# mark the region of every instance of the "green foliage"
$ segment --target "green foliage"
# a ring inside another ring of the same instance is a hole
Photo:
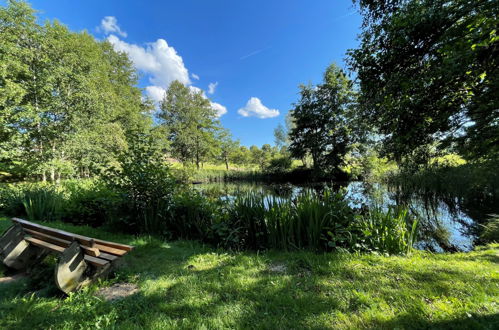
[[[499,215],[495,214],[491,215],[490,216],[490,217],[485,225],[483,226],[483,230],[480,236],[480,241],[488,243],[499,242]]]
[[[265,170],[266,171],[272,173],[284,173],[290,170],[291,170],[292,164],[292,160],[289,156],[285,155],[284,156],[278,157],[271,159],[268,165]]]
[[[121,203],[119,194],[109,188],[105,183],[100,180],[68,180],[61,183],[61,189],[64,195],[64,202],[61,208],[61,216],[63,221],[75,224],[84,225],[95,227],[101,226],[110,222],[116,218],[118,211],[118,207]]]
[[[212,225],[216,221],[216,217],[219,216],[220,208],[218,201],[207,198],[197,191],[189,189],[184,189],[174,195],[173,201],[170,214],[165,224],[171,237],[176,239],[180,238],[189,239],[195,239],[208,242]]]
[[[178,81],[174,81],[170,85],[161,103],[161,110],[158,116],[168,135],[168,139],[171,143],[172,155],[184,162],[194,162],[199,170],[201,162],[206,160],[216,143],[216,133],[220,129],[215,110],[211,106],[210,101],[202,95],[202,92],[193,92],[189,87],[184,85]]]
[[[98,41],[87,32],[73,33],[58,22],[48,22],[42,26],[38,24],[34,12],[25,1],[9,1],[7,6],[0,7],[0,162],[0,171],[5,177],[17,179],[29,176],[33,178],[54,181],[64,178],[77,177],[88,177],[100,173],[107,164],[114,161],[118,152],[126,149],[125,134],[132,129],[142,128],[152,123],[143,114],[150,104],[142,101],[141,90],[136,87],[138,78],[132,63],[125,54],[116,52],[107,41]]]
[[[316,172],[337,173],[356,136],[353,132],[352,111],[355,100],[352,83],[340,68],[333,64],[325,71],[323,83],[317,86],[301,86],[300,99],[292,111],[293,127],[289,134],[290,142],[289,150],[294,158],[302,159],[311,154],[314,168]]]
[[[49,185],[44,185],[40,186],[30,187],[24,191],[22,197],[22,202],[24,206],[26,214],[29,220],[50,221],[59,220],[62,201],[62,196],[55,186]]]
[[[487,0],[465,1],[432,0],[416,1],[394,0],[382,1],[360,0],[360,7],[364,15],[364,21],[359,48],[349,51],[351,69],[357,72],[361,91],[359,101],[365,123],[383,138],[384,151],[398,161],[412,154],[413,150],[443,140],[442,148],[452,146],[468,159],[496,159],[499,153],[498,96],[499,77],[497,23],[499,8],[494,1]]]
[[[393,254],[410,252],[416,240],[418,222],[410,217],[407,209],[401,209],[395,210],[391,208],[387,211],[384,211],[379,208],[374,208],[367,211],[367,214],[358,216],[356,220],[356,226],[362,234],[358,244],[363,249],[376,252]]]
[[[129,230],[144,233],[154,233],[158,234],[165,233],[166,229],[164,225],[165,220],[169,215],[169,211],[172,204],[173,195],[176,184],[169,167],[164,161],[160,150],[151,135],[140,133],[130,136],[129,149],[119,157],[119,167],[109,170],[106,174],[105,179],[109,187],[120,195],[122,204],[120,207],[121,213],[118,220],[127,226]]]
[[[397,187],[402,195],[403,199],[407,200],[412,196],[420,197],[423,200],[432,202],[443,201],[454,211],[456,203],[460,206],[461,210],[473,215],[474,219],[481,223],[485,222],[488,215],[497,212],[497,206],[499,202],[499,166],[497,162],[490,161],[479,163],[469,163],[457,166],[440,166],[436,165],[427,167],[427,169],[414,173],[402,172],[389,178],[389,183],[393,186]]]

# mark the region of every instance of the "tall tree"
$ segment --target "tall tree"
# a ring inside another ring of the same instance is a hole
[[[352,89],[352,83],[341,69],[332,63],[327,69],[324,75],[323,83],[317,86],[301,86],[301,98],[292,111],[294,126],[289,134],[291,142],[289,149],[293,157],[302,159],[308,154],[312,156],[314,169],[318,171],[338,171],[344,156],[348,151],[354,137],[352,133],[352,109],[355,95]]]
[[[497,31],[499,12],[497,1],[487,0],[424,0],[420,1],[406,0],[359,0],[360,8],[365,17],[359,47],[349,52],[351,69],[357,72],[361,90],[360,101],[365,121],[373,125],[383,138],[384,151],[399,161],[413,155],[413,150],[420,150],[438,141],[442,147],[454,146],[465,156],[471,159],[488,158],[497,158],[499,153],[499,38]]]
[[[206,160],[212,149],[216,144],[216,134],[220,127],[215,111],[211,106],[210,101],[200,92],[193,91],[178,81],[174,81],[170,85],[160,106],[161,110],[158,115],[162,125],[168,130],[168,138],[171,143],[172,156],[179,158],[183,162],[194,162],[199,170],[202,161]]]
[[[23,164],[21,172],[37,175],[41,178],[54,180],[64,174],[97,173],[122,148],[126,148],[125,133],[130,130],[151,125],[144,112],[148,107],[142,100],[140,89],[136,87],[137,75],[130,61],[125,54],[117,54],[107,42],[99,42],[87,33],[73,33],[58,22],[48,23],[42,26],[37,24],[34,12],[25,2],[9,1],[8,7],[0,7],[0,124],[0,156],[2,164],[7,164],[8,170],[12,170],[11,164]]]

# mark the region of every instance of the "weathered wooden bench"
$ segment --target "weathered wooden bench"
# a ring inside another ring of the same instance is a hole
[[[0,238],[0,260],[8,267],[18,270],[24,270],[40,262],[50,253],[56,253],[59,257],[55,272],[55,278],[56,284],[63,292],[68,293],[75,291],[97,278],[105,276],[117,265],[122,256],[132,250],[132,246],[114,243],[66,232],[37,224],[18,218],[12,218],[13,225]]]

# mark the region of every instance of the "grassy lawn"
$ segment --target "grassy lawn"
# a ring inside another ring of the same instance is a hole
[[[118,270],[117,277],[97,284],[68,298],[61,297],[53,287],[53,269],[43,265],[33,279],[26,279],[10,284],[0,284],[0,329],[116,328],[121,329],[154,328],[158,329],[179,328],[195,329],[230,328],[284,329],[299,328],[400,328],[499,329],[499,245],[492,245],[470,253],[448,254],[434,254],[418,252],[409,257],[335,254],[316,254],[305,252],[283,253],[228,253],[190,242],[164,243],[152,238],[114,234],[97,229],[55,223],[49,225],[82,234],[134,245],[136,249],[126,258],[124,267]],[[93,295],[99,287],[108,286],[116,282],[134,282],[141,288],[138,294],[113,302],[107,302]],[[0,218],[0,232],[10,226],[7,218]],[[0,275],[6,271],[0,267]]]

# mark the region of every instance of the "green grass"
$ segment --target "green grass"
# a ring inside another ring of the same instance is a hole
[[[316,254],[307,252],[279,253],[227,253],[187,241],[168,243],[145,237],[136,238],[86,227],[75,227],[67,224],[50,223],[55,227],[86,235],[135,245],[136,249],[125,258],[125,266],[118,271],[117,278],[102,282],[67,298],[60,297],[42,288],[53,282],[53,273],[37,274],[37,285],[28,279],[10,284],[0,284],[0,329],[27,329],[50,328],[54,329],[105,328],[131,329],[146,328],[158,329],[179,328],[193,329],[246,328],[269,329],[320,328],[400,328],[498,329],[499,323],[499,307],[496,300],[499,295],[499,245],[492,245],[471,253],[439,254],[416,252],[407,257],[393,256],[334,254]],[[140,288],[140,293],[119,301],[106,302],[94,296],[96,288],[109,285],[117,281],[135,282]],[[7,218],[0,218],[0,231],[5,230],[9,225]]]

